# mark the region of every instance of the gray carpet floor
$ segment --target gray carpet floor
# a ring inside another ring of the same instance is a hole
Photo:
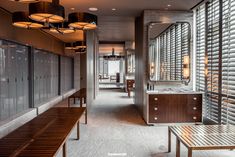
[[[75,140],[76,136],[76,129],[73,130],[67,143],[67,156],[70,157],[175,157],[175,139],[172,134],[172,153],[165,153],[167,150],[167,126],[163,125],[153,126],[146,126],[137,109],[133,103],[133,98],[128,98],[127,93],[124,93],[123,90],[116,89],[114,90],[101,90],[94,104],[90,109],[88,113],[88,125],[84,125],[84,116],[81,120],[80,129],[80,141]],[[197,151],[193,152],[193,157],[235,157],[235,151],[225,150],[219,150],[217,151]],[[181,144],[181,157],[187,157],[187,149]],[[62,156],[61,150],[57,156]]]

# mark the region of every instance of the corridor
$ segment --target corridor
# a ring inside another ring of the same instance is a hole
[[[127,97],[127,93],[120,89],[107,89],[105,90],[101,90],[93,106],[89,109],[88,120],[88,125],[84,125],[84,118],[81,119],[80,124],[80,141],[74,140],[76,136],[76,129],[73,130],[68,142],[67,152],[69,157],[77,157],[77,153],[81,157],[107,157],[111,156],[120,157],[175,157],[175,139],[172,135],[172,153],[163,153],[167,151],[167,125],[151,126],[147,126],[139,114],[137,109],[134,105],[133,99]],[[193,153],[194,157],[231,157],[235,156],[235,152],[219,150],[220,151],[197,151]],[[181,153],[183,157],[187,155],[186,149],[182,145],[181,149]]]

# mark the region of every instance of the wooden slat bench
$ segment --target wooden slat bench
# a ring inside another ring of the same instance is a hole
[[[172,151],[171,150],[171,133],[173,133],[176,137],[176,157],[180,157],[180,142],[181,142],[185,145],[188,150],[188,157],[192,157],[192,151],[195,150],[205,150],[226,149],[235,149],[235,126],[231,125],[196,125],[192,126],[169,126],[168,131],[168,152]]]
[[[78,99],[80,100],[80,107],[82,107],[83,101],[83,99],[85,104],[86,102],[86,88],[83,88],[79,90],[70,96],[68,98],[68,105],[70,108],[70,99],[73,99],[74,100],[74,104],[75,104],[75,100]]]
[[[77,139],[79,139],[79,120],[82,115],[85,111],[85,108],[70,108],[61,107],[57,108],[52,108],[38,116],[1,139],[0,140],[0,157],[13,157],[17,156],[28,157],[26,156],[35,157],[51,157],[56,155],[61,147],[63,146],[63,156],[66,157],[66,143],[67,139],[71,132],[74,127],[77,126]]]
[[[74,100],[74,104],[75,104],[75,100],[78,99],[80,100],[80,107],[83,107],[83,99],[85,104],[86,102],[86,88],[83,88],[81,89],[70,96],[68,98],[68,107],[70,107],[70,99],[73,99]],[[85,124],[87,124],[87,109],[86,107],[85,114]]]

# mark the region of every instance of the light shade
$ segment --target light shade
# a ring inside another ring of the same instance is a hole
[[[17,27],[31,29],[36,28],[34,29],[38,28],[42,28],[43,26],[43,24],[39,23],[37,23],[29,19],[28,14],[27,12],[14,12],[12,15],[12,24]]]
[[[39,0],[9,0],[12,1],[24,3],[32,3],[39,2]]]
[[[29,17],[33,20],[40,22],[55,23],[63,22],[64,20],[65,15],[64,11],[64,7],[60,5],[54,3],[42,1],[41,1],[37,3],[30,3],[29,6]]]
[[[65,43],[65,49],[72,50],[76,50],[81,49],[79,50],[84,49],[86,49],[86,42],[84,41],[76,41],[78,42],[70,43]]]
[[[51,32],[56,33],[60,33],[65,34],[74,33],[75,31],[75,29],[68,26],[68,22],[63,22],[65,23],[59,23],[53,24],[53,27],[51,28],[50,29]]]
[[[97,16],[89,13],[77,12],[73,13],[70,13],[68,17],[69,23],[70,23],[69,26],[74,28],[83,29],[95,29],[97,26]]]

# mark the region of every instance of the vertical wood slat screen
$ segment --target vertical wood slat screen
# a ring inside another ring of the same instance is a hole
[[[183,76],[183,67],[182,65],[184,56],[190,53],[190,42],[189,38],[190,32],[190,25],[187,23],[177,23],[163,32],[162,34],[155,39],[155,40],[159,42],[156,42],[157,46],[155,47],[159,47],[158,51],[156,51],[160,56],[160,76],[159,76],[161,80],[182,80]]]
[[[222,51],[223,55],[222,56],[222,87],[221,118],[221,122],[224,124],[230,123],[231,124],[235,124],[235,0],[223,0],[223,34],[222,39],[223,37]]]

